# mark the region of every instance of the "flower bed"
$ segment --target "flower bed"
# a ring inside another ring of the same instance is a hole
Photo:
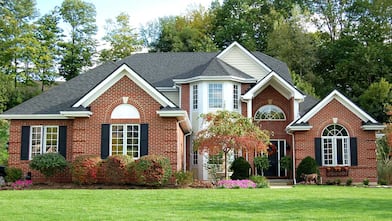
[[[220,188],[226,188],[230,189],[243,188],[256,188],[256,184],[253,181],[249,180],[220,180],[219,182],[218,180],[217,187]]]

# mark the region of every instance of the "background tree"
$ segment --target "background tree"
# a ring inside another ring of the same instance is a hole
[[[227,154],[233,150],[242,150],[249,153],[260,152],[265,152],[269,143],[269,136],[268,132],[262,130],[247,118],[236,112],[218,111],[219,112],[202,115],[206,128],[197,133],[194,140],[194,148],[206,151],[211,155],[215,155],[223,151],[226,163],[225,170],[225,176],[227,179]]]
[[[380,122],[387,122],[388,118],[387,111],[388,113],[387,107],[392,104],[392,84],[387,81],[383,78],[379,82],[375,82],[371,84],[367,90],[360,96],[360,105],[365,109]]]
[[[226,47],[235,41],[236,41],[244,46],[249,50],[254,51],[256,50],[264,52],[267,47],[267,36],[272,29],[273,19],[270,15],[270,11],[272,7],[271,1],[263,0],[225,0],[222,5],[215,3],[211,9],[214,15],[214,19],[212,23],[212,31],[211,35],[213,40],[218,47],[218,48],[222,48]]]
[[[39,45],[34,56],[34,63],[36,71],[36,78],[41,81],[41,91],[44,91],[44,87],[53,84],[55,80],[58,75],[57,64],[59,57],[59,51],[58,42],[60,42],[62,30],[58,26],[60,17],[53,11],[41,17],[36,23],[35,36],[39,43]]]
[[[128,56],[135,51],[137,47],[141,45],[141,42],[137,39],[138,37],[134,29],[130,25],[129,20],[130,22],[130,16],[125,13],[120,13],[114,20],[110,19],[106,20],[105,30],[106,32],[105,37],[104,35],[103,40],[109,43],[109,49],[103,49],[100,53],[99,61],[103,62],[108,61],[119,60]]]
[[[64,0],[59,10],[61,16],[64,22],[70,26],[71,28],[70,32],[67,37],[70,41],[62,42],[60,45],[62,49],[61,51],[60,70],[60,75],[69,80],[78,75],[84,68],[92,65],[92,59],[96,49],[96,41],[93,37],[97,31],[96,20],[95,18],[96,14],[95,7],[93,4],[85,2],[81,0]]]

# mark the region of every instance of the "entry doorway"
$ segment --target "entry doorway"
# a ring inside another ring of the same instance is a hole
[[[287,171],[283,169],[280,168],[280,159],[286,156],[286,140],[279,139],[277,140],[270,140],[271,144],[272,142],[272,147],[270,147],[268,158],[270,162],[270,166],[269,169],[264,171],[264,176],[272,178],[275,178],[287,176]]]

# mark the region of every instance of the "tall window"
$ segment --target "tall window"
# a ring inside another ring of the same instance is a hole
[[[257,120],[285,120],[286,118],[284,112],[278,107],[274,105],[263,105],[256,113],[254,119]]]
[[[198,85],[193,85],[193,108],[194,110],[198,109]]]
[[[223,89],[222,84],[216,83],[214,84],[209,84],[209,89],[208,93],[209,97],[209,108],[223,108],[223,97],[222,92],[223,94]]]
[[[112,124],[111,127],[111,142],[110,151],[111,155],[126,155],[131,156],[134,158],[140,158],[140,126],[136,124]]]
[[[350,148],[349,137],[348,133],[346,129],[340,125],[332,124],[327,127],[323,130],[322,137],[322,159],[323,165],[331,166],[340,165],[350,165]]]
[[[239,86],[237,85],[233,85],[233,109],[239,109]]]
[[[58,126],[31,126],[30,147],[31,145],[31,158],[32,158],[37,155],[52,152],[58,152]]]

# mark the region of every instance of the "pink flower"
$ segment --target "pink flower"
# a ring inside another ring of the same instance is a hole
[[[14,190],[21,190],[27,188],[32,185],[32,181],[30,180],[18,180],[16,181],[11,185]]]
[[[235,188],[255,188],[256,186],[256,185],[253,181],[249,180],[221,180],[217,183],[217,187],[232,189]]]

